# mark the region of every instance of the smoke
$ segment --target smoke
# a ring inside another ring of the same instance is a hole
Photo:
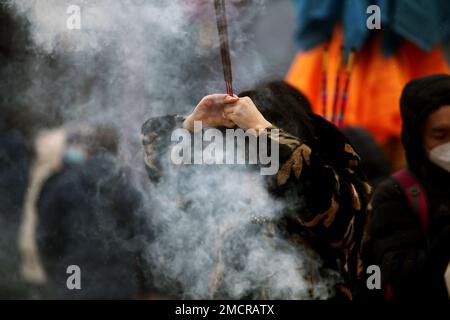
[[[144,118],[170,113],[186,114],[207,93],[224,91],[215,23],[215,16],[212,1],[205,0],[185,1],[179,0],[161,1],[122,0],[118,1],[98,0],[92,1],[70,0],[5,0],[15,13],[26,19],[32,43],[24,44],[32,47],[35,53],[29,60],[19,62],[21,71],[14,67],[3,75],[3,79],[14,79],[18,86],[23,86],[19,99],[22,104],[32,105],[33,109],[69,121],[110,121],[118,125],[126,137],[129,131],[137,132],[136,127]],[[244,34],[258,13],[265,8],[264,0],[246,1],[228,1],[232,55],[236,90],[251,87],[264,76],[265,70],[257,53],[247,49],[250,41]],[[71,30],[67,28],[67,20],[70,16],[67,12],[68,5],[78,5],[81,10],[81,30]],[[247,57],[245,64],[239,64],[241,57]]]
[[[270,197],[261,178],[246,169],[242,171],[226,167],[190,168],[183,170],[168,170],[168,175],[156,188],[147,182],[139,136],[140,128],[145,119],[166,114],[187,114],[204,95],[214,92],[224,92],[224,86],[219,54],[213,2],[208,0],[117,0],[5,0],[7,7],[23,21],[23,28],[29,33],[31,42],[22,44],[31,53],[15,64],[2,69],[2,79],[12,79],[2,90],[3,98],[65,122],[110,122],[120,129],[122,139],[120,159],[132,169],[138,185],[147,202],[146,212],[153,212],[153,227],[157,232],[156,240],[149,243],[146,257],[158,288],[169,291],[176,287],[184,298],[209,298],[214,281],[211,273],[218,265],[233,266],[217,272],[219,281],[216,295],[234,298],[241,298],[265,285],[267,298],[328,298],[336,276],[331,274],[321,274],[321,261],[313,254],[275,234],[268,242],[261,238],[265,228],[248,222],[254,214],[275,220],[285,206]],[[261,58],[260,53],[249,50],[252,39],[246,32],[260,13],[266,9],[267,0],[229,1],[227,5],[234,77],[237,92],[251,87],[265,77],[270,62]],[[71,4],[81,7],[81,30],[67,29],[68,8]]]
[[[323,269],[319,256],[301,245],[296,244],[284,237],[277,225],[286,209],[286,204],[273,198],[267,191],[265,179],[258,174],[258,169],[246,167],[242,168],[223,166],[192,166],[172,169],[166,168],[167,176],[159,183],[155,193],[157,200],[156,211],[162,213],[152,217],[157,240],[150,245],[147,258],[153,270],[157,286],[161,291],[178,287],[182,298],[195,299],[220,298],[225,299],[257,298],[262,299],[326,299],[333,295],[333,284],[339,280],[337,274]]]

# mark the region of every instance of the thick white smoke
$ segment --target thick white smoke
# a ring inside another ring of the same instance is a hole
[[[24,74],[11,70],[9,76],[24,84],[20,96],[20,101],[36,109],[57,114],[66,121],[111,122],[120,128],[122,135],[121,160],[132,167],[145,197],[148,201],[146,211],[153,214],[153,226],[157,231],[158,238],[148,245],[147,255],[157,287],[166,289],[177,285],[184,298],[210,298],[211,273],[228,247],[234,261],[239,260],[239,269],[223,270],[222,296],[240,298],[266,284],[266,298],[327,298],[336,279],[332,274],[319,274],[320,261],[305,249],[294,245],[277,236],[269,242],[261,240],[261,235],[249,221],[254,214],[275,219],[284,205],[272,199],[266,190],[263,180],[248,171],[222,167],[206,172],[204,168],[192,167],[181,178],[178,170],[169,170],[166,178],[155,188],[148,183],[143,168],[143,158],[139,137],[140,127],[146,118],[167,114],[188,113],[203,95],[224,90],[212,0],[6,0],[12,10],[27,21],[35,57],[24,62]],[[265,10],[266,0],[227,0],[234,76],[237,90],[251,87],[262,79],[270,62],[264,61],[258,52],[249,51],[247,29],[261,10]],[[67,29],[68,8],[71,4],[81,7],[81,30]],[[180,199],[190,204],[181,209],[173,199]],[[242,64],[240,57],[252,57]],[[221,239],[233,239],[222,244]]]
[[[150,245],[147,258],[150,262],[158,285],[162,290],[179,285],[183,297],[192,299],[217,297],[234,299],[254,297],[273,299],[327,299],[333,294],[333,285],[340,279],[336,274],[328,270],[322,270],[320,258],[308,249],[285,239],[269,221],[279,221],[286,204],[276,200],[268,193],[265,179],[258,174],[258,170],[242,167],[190,165],[190,167],[166,169],[167,175],[159,184],[154,194],[157,201],[158,214],[153,217],[157,240]]]

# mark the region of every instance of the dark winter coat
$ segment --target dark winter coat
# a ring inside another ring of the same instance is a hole
[[[136,260],[142,244],[140,237],[145,228],[145,220],[140,213],[142,209],[142,199],[114,158],[108,154],[99,154],[83,163],[67,167],[60,173],[50,178],[43,187],[38,205],[39,219],[38,234],[38,243],[44,266],[49,277],[49,291],[55,296],[51,298],[75,299],[82,298],[87,299],[130,298],[139,290],[136,275]],[[81,290],[68,290],[66,282],[71,274],[65,273],[70,265],[80,266],[81,274]]]
[[[444,75],[438,75],[412,81],[404,90],[401,102],[401,109],[403,120],[402,137],[406,152],[409,169],[418,179],[425,190],[429,205],[429,228],[425,233],[419,217],[410,206],[404,191],[397,181],[391,178],[384,182],[375,193],[368,226],[367,241],[364,246],[363,254],[366,265],[375,264],[381,268],[382,280],[385,288],[388,284],[394,293],[392,299],[448,299],[448,295],[445,289],[444,278],[444,272],[450,260],[450,174],[434,165],[428,160],[422,146],[421,129],[422,125],[429,114],[444,105],[450,105],[450,76]]]
[[[18,248],[18,232],[22,215],[22,208],[26,190],[28,183],[28,162],[24,140],[18,133],[12,132],[7,132],[0,135],[0,226],[1,230],[0,243],[0,299],[23,299],[28,297],[28,291],[25,284],[21,279],[19,272],[20,268],[20,262]]]

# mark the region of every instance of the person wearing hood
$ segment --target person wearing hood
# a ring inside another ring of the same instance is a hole
[[[409,193],[412,189],[405,188],[405,184],[395,175],[384,182],[375,192],[363,252],[363,257],[367,264],[377,264],[381,270],[381,281],[385,298],[393,300],[420,299],[448,299],[444,278],[444,274],[450,262],[450,85],[450,75],[434,75],[414,80],[407,84],[403,91],[400,103],[403,122],[402,131],[402,139],[406,152],[409,176],[416,186],[416,193],[411,197]]]

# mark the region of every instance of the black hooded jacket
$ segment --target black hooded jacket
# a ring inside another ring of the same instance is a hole
[[[375,264],[381,267],[382,281],[385,285],[389,284],[393,291],[393,299],[449,299],[445,288],[444,273],[450,259],[450,174],[434,165],[429,161],[422,145],[422,131],[423,125],[428,116],[434,111],[445,105],[450,105],[450,75],[435,75],[411,81],[404,89],[401,100],[401,110],[403,122],[402,133],[402,138],[406,153],[409,170],[417,177],[426,193],[429,207],[429,227],[426,233],[423,229],[419,216],[413,211],[402,188],[394,179],[390,178],[381,185],[375,193],[373,201],[373,207],[368,226],[368,240],[364,247],[364,255],[366,264]]]

